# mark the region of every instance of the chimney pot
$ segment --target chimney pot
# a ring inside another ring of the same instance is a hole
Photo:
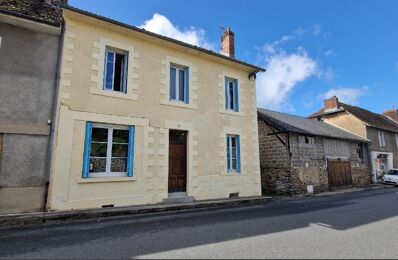
[[[227,28],[224,32],[221,38],[221,53],[228,56],[232,58],[235,58],[234,36],[234,34],[230,28]]]
[[[324,100],[324,106],[325,112],[328,112],[336,110],[339,108],[339,101],[337,97],[335,96],[332,97],[328,99]]]
[[[391,110],[388,110],[383,113],[383,115],[384,115],[394,121],[398,123],[398,110],[393,107]]]

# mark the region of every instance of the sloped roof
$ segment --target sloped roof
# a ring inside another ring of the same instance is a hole
[[[55,26],[60,26],[62,22],[62,16],[61,9],[58,9],[53,6],[46,5],[43,0],[0,0],[0,13],[12,15],[18,17],[27,19]]]
[[[204,48],[181,41],[165,36],[148,31],[142,28],[131,25],[114,20],[100,15],[83,10],[66,4],[61,6],[65,9],[68,10],[101,20],[110,23],[138,32],[163,40],[185,47],[204,53],[210,55],[226,60],[248,67],[254,70],[253,73],[262,72],[266,70],[260,67],[235,58],[230,57]]]
[[[378,114],[362,108],[354,106],[339,102],[340,107],[337,111],[325,112],[324,108],[313,114],[308,118],[313,118],[325,115],[330,114],[346,111],[353,115],[366,124],[373,127],[385,130],[394,132],[398,132],[398,124],[394,122],[390,119],[382,114]]]
[[[370,141],[359,136],[326,123],[302,117],[279,112],[274,111],[266,109],[258,108],[258,117],[271,125],[276,128],[283,132],[292,132],[301,134],[318,136],[330,138],[340,139],[363,142],[368,142]]]

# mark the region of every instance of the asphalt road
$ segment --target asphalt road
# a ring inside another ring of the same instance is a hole
[[[181,212],[177,213],[134,217],[122,217],[103,220],[56,224],[49,224],[38,226],[0,230],[0,258],[143,258],[398,258],[398,188],[340,194],[324,197],[289,200],[277,198],[270,202],[244,207]]]

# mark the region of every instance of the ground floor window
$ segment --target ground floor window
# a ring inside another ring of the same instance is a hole
[[[226,148],[227,166],[227,170],[229,173],[234,172],[240,172],[240,137],[237,135],[227,135],[226,142]]]
[[[130,176],[133,176],[134,143],[134,138],[135,128],[132,126],[122,126],[95,124],[87,121],[86,130],[86,134],[83,171],[83,178],[96,177]]]

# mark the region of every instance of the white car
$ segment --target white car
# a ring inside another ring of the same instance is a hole
[[[392,169],[388,171],[382,178],[384,184],[392,184],[398,186],[398,169]]]

